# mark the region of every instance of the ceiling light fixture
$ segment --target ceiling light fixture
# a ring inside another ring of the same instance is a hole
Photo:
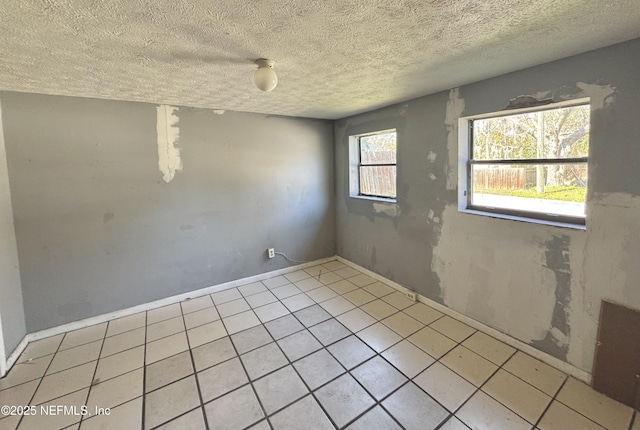
[[[257,88],[262,91],[269,92],[273,90],[277,86],[278,80],[277,73],[272,69],[275,63],[273,60],[265,59],[259,59],[254,62],[259,66],[254,75],[254,82]]]

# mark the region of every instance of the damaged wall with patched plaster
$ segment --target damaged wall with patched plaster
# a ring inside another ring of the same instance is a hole
[[[337,254],[417,291],[421,294],[590,373],[593,363],[600,303],[603,298],[640,309],[640,176],[639,172],[640,100],[640,39],[413,100],[406,103],[336,121]],[[551,97],[558,101],[590,96],[592,110],[586,231],[500,219],[457,212],[458,117],[504,110],[510,99],[523,94]],[[348,143],[350,135],[393,128],[398,132],[397,169],[397,203],[382,203],[349,197]]]
[[[30,332],[292,265],[282,258],[266,259],[266,247],[273,247],[298,260],[313,260],[335,254],[335,226],[332,122],[327,121],[138,103],[37,95],[7,92],[1,94],[8,164],[27,326]]]

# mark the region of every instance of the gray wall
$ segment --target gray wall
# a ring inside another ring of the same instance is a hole
[[[336,122],[337,251],[339,255],[409,287],[432,299],[587,371],[592,367],[601,298],[609,299],[640,309],[640,153],[638,137],[640,133],[640,39],[458,88]],[[592,102],[589,188],[586,231],[499,219],[457,212],[457,121],[459,117],[502,110],[511,98],[523,94],[560,100],[590,96]],[[377,203],[349,197],[348,170],[348,140],[350,135],[392,127],[398,129],[398,204]]]
[[[7,356],[12,352],[25,335],[26,331],[20,275],[14,228],[6,155],[2,122],[2,102],[0,98],[0,325],[2,332],[0,338],[0,342],[4,342],[4,351]]]
[[[335,255],[335,224],[332,122],[198,109],[178,108],[178,148],[183,167],[168,184],[160,171],[156,105],[13,93],[2,93],[5,134],[27,328],[31,332],[216,284],[289,266],[281,257],[268,261],[264,251],[271,246],[297,259],[310,260]]]

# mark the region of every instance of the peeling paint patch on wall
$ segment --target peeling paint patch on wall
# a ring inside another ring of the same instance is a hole
[[[448,133],[447,137],[448,161],[446,168],[447,177],[446,184],[446,190],[457,190],[457,179],[458,151],[457,153],[458,137],[457,131],[458,125],[458,121],[465,109],[465,100],[461,98],[459,88],[456,88],[449,91],[449,99],[447,103],[445,121]]]
[[[176,147],[179,142],[179,125],[178,108],[167,105],[159,105],[157,108],[157,137],[159,164],[159,170],[163,175],[163,179],[167,184],[174,179],[176,171],[182,171],[182,162],[180,156],[180,149]]]

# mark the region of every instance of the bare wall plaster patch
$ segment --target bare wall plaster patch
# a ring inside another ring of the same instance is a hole
[[[179,142],[179,125],[178,108],[167,105],[159,105],[157,108],[157,137],[159,164],[159,170],[163,175],[163,179],[167,184],[175,178],[176,171],[182,171],[182,162],[180,156],[180,150],[177,146]]]
[[[446,167],[446,176],[447,174],[446,187],[447,190],[457,190],[457,168],[458,162],[457,158],[458,154],[458,144],[457,127],[458,121],[465,109],[465,100],[460,97],[460,91],[458,87],[449,91],[449,99],[447,103],[446,110],[445,122],[448,132],[447,140],[448,158],[448,163]]]
[[[400,209],[397,204],[381,203],[373,203],[373,207],[375,212],[379,214],[385,214],[394,217],[400,215]]]
[[[601,109],[612,104],[613,103],[617,88],[610,85],[604,85],[590,84],[579,82],[575,84],[581,91],[583,95],[589,97],[592,110]]]

